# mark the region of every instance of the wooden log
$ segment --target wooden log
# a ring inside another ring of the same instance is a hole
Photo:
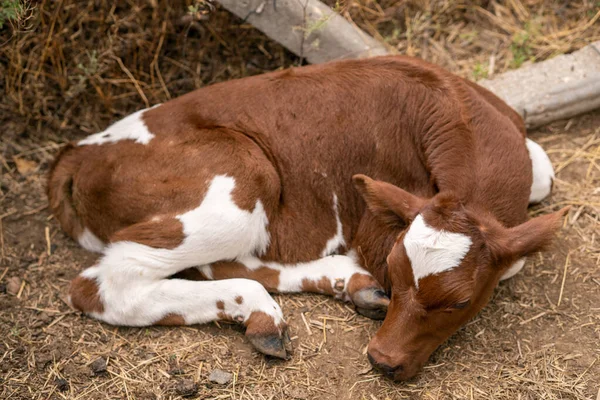
[[[354,25],[350,23],[330,8],[317,0],[218,0],[221,5],[232,13],[245,20],[282,45],[297,55],[304,58],[311,63],[321,63],[333,60],[366,57],[387,54],[387,51],[383,45]]]
[[[600,107],[600,40],[570,54],[560,55],[548,60],[504,73],[491,80],[485,79],[477,82],[495,93],[521,114],[529,128],[540,126],[556,120],[568,118]]]

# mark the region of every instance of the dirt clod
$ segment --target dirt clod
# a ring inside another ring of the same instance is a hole
[[[183,397],[190,397],[196,394],[198,390],[198,385],[193,381],[189,379],[185,379],[178,382],[175,387],[175,392],[179,395]]]
[[[20,278],[15,276],[16,277],[12,277],[7,280],[6,289],[8,293],[13,295],[17,295],[20,289],[21,285],[21,280]]]
[[[92,371],[95,375],[99,375],[105,373],[107,369],[107,365],[106,360],[102,357],[100,357],[90,364],[90,367]]]
[[[69,388],[69,383],[67,380],[60,378],[56,378],[54,382],[57,387],[58,390],[62,392],[67,391]]]
[[[209,381],[219,384],[223,385],[228,383],[232,380],[233,376],[234,375],[230,373],[219,369],[214,369],[209,376]]]

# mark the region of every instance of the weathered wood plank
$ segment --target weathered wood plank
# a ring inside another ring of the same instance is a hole
[[[305,58],[311,63],[321,63],[334,60],[382,55],[387,53],[385,47],[366,33],[350,23],[330,8],[317,0],[217,0],[229,11],[248,22],[263,32],[272,39],[280,43],[295,54]]]

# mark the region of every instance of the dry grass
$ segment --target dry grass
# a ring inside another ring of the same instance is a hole
[[[443,66],[466,77],[477,79],[488,77],[525,64],[550,58],[558,54],[568,53],[600,39],[600,3],[593,1],[520,0],[497,1],[481,0],[470,1],[426,0],[409,0],[405,1],[389,0],[376,1],[370,0],[343,1],[327,0],[330,5],[339,4],[340,11],[344,16],[387,45],[392,51],[413,56],[418,56]]]
[[[160,399],[181,398],[183,381],[197,384],[196,398],[280,399],[303,398],[394,399],[398,398],[593,399],[600,395],[600,235],[598,221],[600,214],[600,116],[598,112],[543,128],[533,136],[546,148],[558,172],[554,197],[532,210],[532,215],[557,209],[564,204],[574,205],[554,248],[532,259],[521,274],[500,286],[488,307],[437,351],[418,379],[404,384],[393,384],[370,369],[363,351],[379,324],[356,315],[349,307],[330,299],[314,295],[277,296],[291,327],[296,352],[290,362],[270,361],[253,351],[236,325],[140,329],[111,327],[73,313],[63,301],[69,280],[95,259],[66,238],[45,210],[44,176],[56,150],[66,141],[103,129],[108,123],[148,104],[160,102],[211,83],[297,64],[300,60],[228,14],[198,1],[44,1],[37,2],[30,19],[0,32],[0,302],[0,399],[96,399],[115,398]],[[360,1],[340,4],[344,14],[400,52],[417,55],[435,61],[464,76],[479,77],[490,73],[492,59],[496,73],[530,60],[541,60],[557,53],[571,51],[599,38],[600,22],[592,23],[600,8],[597,2],[520,0],[501,2],[467,1]],[[208,376],[215,367],[235,373],[233,381],[225,386],[208,383]],[[99,357],[107,361],[106,372],[94,374],[91,366]]]

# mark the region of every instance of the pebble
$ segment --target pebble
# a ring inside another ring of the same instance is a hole
[[[91,365],[90,363],[90,367],[92,371],[95,375],[98,375],[106,372],[107,368],[106,360],[104,358],[100,357],[99,358],[95,360]]]
[[[21,285],[21,280],[20,278],[15,276],[8,279],[7,282],[6,289],[8,293],[13,295],[17,295],[20,289]]]
[[[64,379],[60,378],[56,378],[54,383],[57,387],[59,391],[63,392],[68,390],[70,385],[68,381]]]
[[[233,374],[219,369],[213,369],[208,378],[211,382],[223,385],[228,383],[232,380],[233,376]]]
[[[196,383],[189,379],[185,379],[178,382],[175,387],[175,390],[177,394],[183,397],[190,397],[196,394],[198,390],[198,386]]]

